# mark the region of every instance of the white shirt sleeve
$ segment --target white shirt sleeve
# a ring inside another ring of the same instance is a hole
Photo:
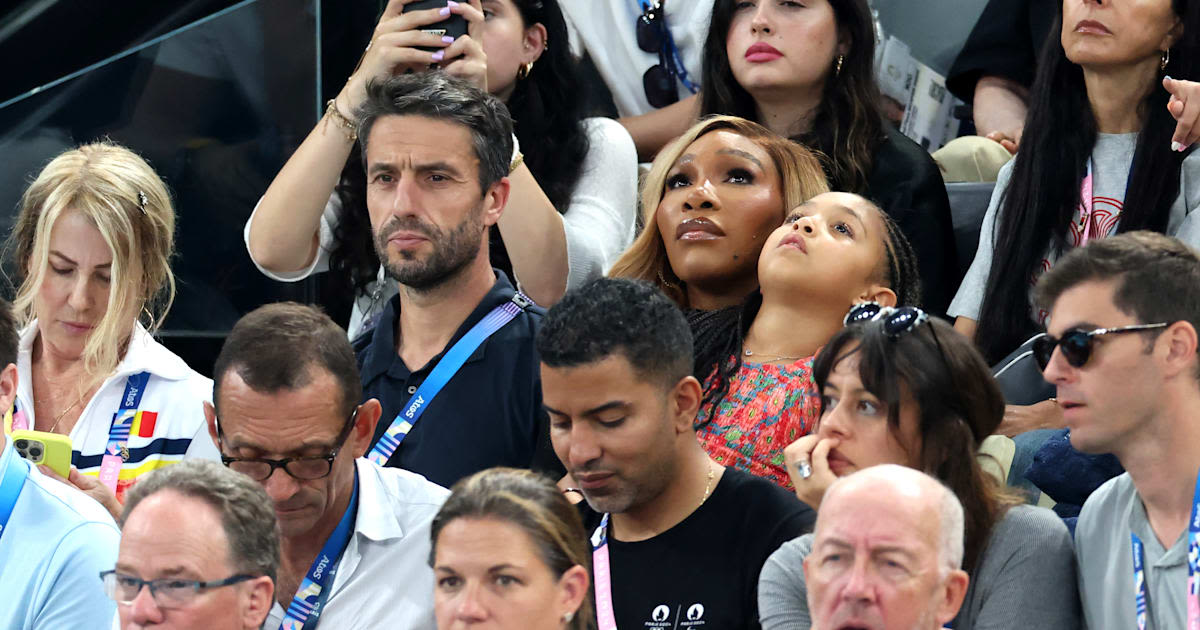
[[[994,228],[998,207],[1009,182],[1014,161],[1010,160],[1000,171],[986,212],[982,221],[976,254],[948,310],[948,314],[953,318],[964,317],[978,321],[990,270],[992,265],[994,246]]]
[[[302,280],[314,274],[329,270],[329,257],[334,245],[334,231],[340,218],[341,204],[336,192],[331,194],[323,212],[319,226],[319,240],[316,255],[306,268],[291,272],[277,272],[266,269],[254,257],[249,245],[249,238],[251,227],[261,203],[261,197],[244,226],[243,234],[245,245],[252,261],[261,273],[274,280],[284,282],[294,282]]]
[[[594,278],[602,276],[632,241],[636,215],[638,175],[636,150],[632,139],[622,125],[608,118],[592,118],[584,121],[589,140],[589,149],[567,210],[563,215],[568,259],[568,290],[579,286]]]

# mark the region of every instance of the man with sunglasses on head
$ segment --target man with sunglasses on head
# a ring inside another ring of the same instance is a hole
[[[1055,385],[1073,447],[1086,453],[1114,453],[1127,472],[1105,483],[1089,497],[1080,514],[1075,537],[1080,590],[1087,627],[1096,630],[1138,628],[1161,630],[1195,628],[1199,620],[1196,536],[1200,531],[1200,365],[1197,354],[1200,325],[1200,257],[1177,239],[1140,230],[1092,242],[1065,255],[1039,282],[1035,301],[1050,312],[1046,336],[1036,342],[1033,351],[1047,381]]]
[[[370,398],[361,404],[362,388],[353,351],[342,329],[316,308],[290,302],[261,307],[243,317],[231,331],[214,366],[214,404],[206,406],[209,428],[226,466],[260,483],[272,501],[281,528],[281,559],[274,606],[263,628],[382,628],[403,630],[435,627],[432,602],[433,574],[428,564],[431,520],[449,492],[414,473],[395,468],[383,468],[363,458],[381,414],[379,401]]]
[[[131,488],[124,504],[120,550],[115,569],[100,573],[107,595],[116,601],[120,630],[135,630],[149,626],[162,629],[251,630],[259,629],[271,608],[279,559],[278,525],[268,497],[255,482],[212,461],[195,459],[150,473]]]

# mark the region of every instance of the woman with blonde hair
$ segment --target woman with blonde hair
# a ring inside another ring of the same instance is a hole
[[[21,323],[17,402],[4,430],[28,429],[69,435],[73,450],[69,482],[94,497],[114,514],[119,513],[121,497],[138,476],[188,457],[220,458],[206,431],[202,402],[211,400],[212,383],[150,336],[163,320],[174,297],[175,285],[169,264],[173,249],[175,214],[164,182],[142,158],[115,143],[101,142],[66,151],[50,161],[25,192],[9,244],[20,276],[13,307]]]
[[[530,471],[494,467],[457,482],[431,525],[432,546],[430,563],[435,573],[435,614],[440,630],[490,623],[492,627],[515,630],[588,630],[595,627],[589,591],[590,550],[579,514],[551,480]]]
[[[731,116],[717,116],[700,121],[659,153],[642,187],[642,216],[645,227],[633,244],[613,266],[608,275],[645,280],[656,285],[683,308],[710,310],[739,304],[758,287],[757,268],[759,254],[768,235],[781,224],[787,211],[830,189],[817,158],[804,146],[775,135],[757,123]]]

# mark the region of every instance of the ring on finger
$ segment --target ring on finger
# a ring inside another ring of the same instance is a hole
[[[797,471],[802,479],[809,479],[812,475],[812,469],[810,463],[806,460],[799,460],[796,464]]]

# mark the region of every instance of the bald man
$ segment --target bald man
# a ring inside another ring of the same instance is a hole
[[[962,507],[952,492],[935,479],[916,470],[896,465],[881,465],[840,478],[828,489],[818,514],[813,549],[803,563],[813,630],[824,630],[849,626],[883,630],[935,630],[956,617],[968,586],[968,574],[962,570],[964,528]]]

